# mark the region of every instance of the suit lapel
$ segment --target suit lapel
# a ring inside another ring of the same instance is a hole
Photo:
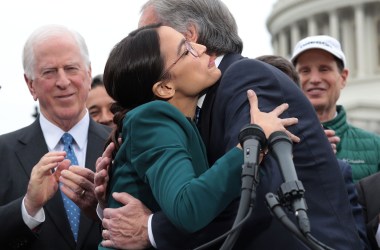
[[[36,121],[30,125],[18,139],[19,143],[19,148],[16,153],[18,159],[29,179],[32,169],[48,151],[48,150],[38,119]],[[57,229],[57,230],[69,245],[71,249],[75,249],[76,245],[70,227],[63,204],[60,191],[57,191],[53,197],[44,207],[46,215],[46,220],[51,220]],[[105,142],[110,131],[107,127],[98,124],[91,119],[89,127],[88,139],[86,157],[86,167],[94,171],[96,159],[102,154]],[[80,249],[84,242],[94,222],[83,214],[81,214],[80,225],[77,248]]]
[[[33,168],[48,151],[48,148],[45,141],[38,119],[36,121],[30,125],[20,137],[18,140],[20,144],[20,149],[15,152],[29,180]],[[60,191],[58,190],[55,194],[52,199],[48,201],[44,208],[46,215],[46,220],[51,220],[56,227],[60,234],[68,243],[72,248],[75,248],[75,242],[73,237],[71,231],[68,220],[67,221],[66,213],[64,209]]]
[[[33,167],[38,163],[42,156],[48,152],[48,149],[40,126],[38,120],[37,120],[24,130],[25,133],[21,134],[18,140],[19,144],[19,148],[16,152],[17,157],[21,165],[29,179],[30,179],[30,175]]]
[[[97,159],[97,158],[101,156],[103,152],[105,143],[108,136],[110,132],[110,128],[104,126],[96,123],[96,122],[91,119],[90,122],[88,135],[88,139],[86,157],[86,168],[93,170],[91,171],[95,171],[95,163]]]
[[[72,249],[80,249],[84,242],[94,222],[83,214],[81,216],[79,233],[77,247],[73,237],[63,204],[60,191],[57,191],[53,197],[44,207],[46,215],[46,220],[51,220],[60,234]],[[16,152],[17,157],[29,180],[32,169],[48,151],[48,148],[45,141],[38,119],[36,121],[26,128],[24,133],[18,138],[19,144],[19,148]],[[102,125],[100,125],[90,119],[86,157],[86,167],[94,171],[97,157],[101,156],[105,142],[110,131],[110,129]]]

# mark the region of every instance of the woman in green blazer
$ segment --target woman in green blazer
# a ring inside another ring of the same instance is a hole
[[[162,210],[179,229],[189,232],[193,232],[202,228],[218,215],[231,201],[240,195],[241,185],[241,169],[243,162],[243,155],[240,145],[228,152],[210,168],[208,164],[205,147],[193,119],[195,115],[198,98],[201,92],[216,82],[221,74],[215,63],[215,59],[207,55],[205,46],[186,41],[183,35],[168,26],[153,25],[141,28],[131,33],[113,48],[106,64],[104,74],[104,83],[108,93],[117,103],[121,107],[121,111],[115,114],[114,121],[117,125],[111,136],[112,140],[117,146],[117,151],[111,171],[108,194],[115,192],[126,192],[141,200],[152,212]],[[251,121],[261,126],[268,137],[272,131],[285,130],[284,126],[296,123],[298,119],[292,118],[285,121],[277,117],[288,107],[285,103],[270,113],[262,113],[257,109],[257,96],[251,90],[247,96],[251,104]],[[109,195],[108,202],[109,208],[122,206]],[[122,144],[118,144],[118,137],[122,137]]]

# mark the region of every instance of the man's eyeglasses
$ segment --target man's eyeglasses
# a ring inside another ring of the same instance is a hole
[[[189,53],[195,57],[199,57],[199,55],[197,51],[191,46],[191,43],[186,40],[184,42],[186,50],[169,66],[162,74],[160,78],[164,78],[168,73],[177,63],[181,58],[189,54]]]

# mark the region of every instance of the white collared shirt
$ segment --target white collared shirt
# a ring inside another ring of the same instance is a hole
[[[85,166],[86,153],[87,147],[88,135],[88,131],[90,120],[88,110],[86,110],[86,113],[82,119],[72,128],[68,132],[73,136],[74,140],[73,149],[76,155],[78,162],[79,166]],[[44,138],[47,145],[49,151],[63,151],[63,143],[60,141],[62,136],[66,132],[49,121],[42,113],[40,113],[39,120]],[[22,202],[22,216],[25,223],[30,229],[33,229],[43,222],[45,221],[45,215],[43,207],[38,211],[34,217],[31,216],[27,213],[24,202],[25,197]]]
[[[89,124],[90,120],[88,111],[86,109],[86,113],[82,119],[72,128],[68,132],[73,136],[74,140],[73,148],[80,166],[85,166],[86,149],[87,151],[88,132]],[[41,128],[49,151],[63,151],[63,144],[60,140],[63,135],[66,131],[64,131],[60,128],[55,125],[48,120],[41,113],[40,120]]]

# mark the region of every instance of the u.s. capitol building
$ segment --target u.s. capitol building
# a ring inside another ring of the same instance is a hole
[[[344,105],[350,122],[360,127],[380,134],[380,0],[278,0],[274,5],[266,24],[272,37],[272,43],[274,54],[289,58],[296,43],[304,37],[312,35],[329,35],[338,39],[346,56],[349,73],[347,84],[341,93],[338,103]]]

